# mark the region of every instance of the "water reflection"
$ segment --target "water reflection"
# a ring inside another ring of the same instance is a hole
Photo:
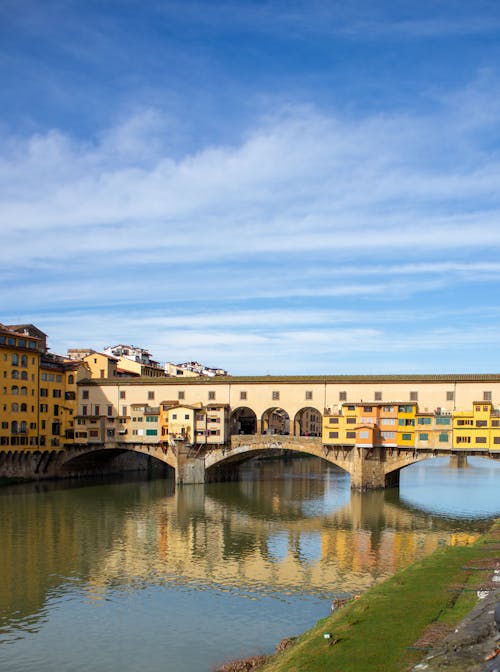
[[[421,464],[403,480],[401,491],[350,493],[347,475],[316,460],[303,458],[286,462],[262,462],[244,466],[241,482],[187,487],[175,490],[171,481],[126,482],[71,488],[66,485],[22,486],[0,490],[0,604],[0,642],[22,642],[28,633],[47,632],[62,604],[75,620],[59,626],[71,633],[91,604],[93,619],[109,618],[121,596],[136,601],[140,590],[145,594],[134,627],[141,629],[156,608],[165,613],[169,606],[178,605],[164,637],[180,638],[175,621],[180,621],[186,593],[204,594],[214,623],[229,618],[227,604],[217,617],[217,604],[223,594],[263,601],[268,595],[274,599],[330,600],[333,595],[364,590],[374,582],[443,544],[469,541],[488,525],[487,520],[471,520],[475,513],[464,514],[463,493],[458,517],[451,519],[448,503],[443,517],[436,512],[443,499],[443,480],[459,478],[460,493],[467,482],[477,485],[475,467],[471,466],[472,481],[464,480],[463,474],[454,477],[447,466],[436,464],[424,484]],[[488,483],[493,500],[499,473],[490,468],[479,489],[482,497]],[[304,626],[285,610],[282,618],[288,619],[284,635]],[[188,618],[191,626],[207,628],[207,624],[194,609]],[[481,515],[498,515],[499,501],[487,511],[481,503]],[[243,612],[239,602],[230,618],[237,620]],[[47,668],[39,664],[37,670],[50,669],[51,651],[46,650]],[[96,607],[109,602],[101,613]],[[432,514],[422,509],[427,502]],[[235,653],[228,642],[228,655]],[[210,633],[211,641],[220,636]]]

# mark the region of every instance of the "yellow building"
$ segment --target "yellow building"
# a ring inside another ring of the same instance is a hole
[[[480,451],[487,449],[492,450],[500,450],[500,413],[494,410],[492,402],[488,401],[477,401],[473,402],[472,409],[468,411],[462,411],[453,413],[453,448],[457,450],[472,450],[476,449]]]
[[[0,324],[0,375],[2,390],[0,432],[0,450],[36,449],[38,445],[38,430],[39,424],[38,401],[39,368],[43,345],[43,340],[34,336],[17,332],[11,328]]]

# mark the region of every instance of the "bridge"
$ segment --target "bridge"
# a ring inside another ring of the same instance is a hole
[[[500,451],[491,451],[487,448],[457,451],[451,448],[434,448],[430,449],[367,447],[333,447],[324,445],[320,437],[256,434],[251,435],[232,435],[229,442],[223,445],[194,446],[179,442],[175,445],[110,441],[104,443],[42,451],[7,451],[0,453],[0,477],[9,478],[32,479],[61,478],[133,470],[138,465],[130,456],[143,455],[149,462],[157,461],[173,469],[177,484],[190,484],[237,479],[239,464],[257,456],[281,455],[289,451],[319,458],[349,473],[352,490],[368,490],[399,486],[400,470],[407,466],[434,457],[453,457],[459,462],[472,455],[499,460]]]

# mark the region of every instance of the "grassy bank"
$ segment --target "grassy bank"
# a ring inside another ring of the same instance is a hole
[[[332,615],[318,622],[315,627],[300,637],[294,646],[273,657],[259,672],[362,672],[402,672],[421,658],[427,650],[421,639],[427,634],[432,640],[432,633],[442,633],[456,625],[478,600],[475,590],[489,580],[492,572],[479,567],[488,567],[499,554],[500,540],[500,521],[497,521],[488,533],[472,545],[447,547],[404,569],[389,579],[367,591],[360,599],[350,603]],[[324,634],[330,634],[330,639],[325,639]]]

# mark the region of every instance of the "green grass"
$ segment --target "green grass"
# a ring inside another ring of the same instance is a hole
[[[478,600],[473,590],[456,590],[457,585],[471,588],[483,582],[489,573],[465,570],[464,566],[474,559],[497,556],[498,552],[489,550],[485,540],[500,529],[499,521],[487,535],[473,545],[444,548],[404,569],[389,579],[366,592],[360,599],[347,605],[333,615],[318,622],[315,627],[300,637],[293,647],[273,657],[260,672],[401,672],[417,662],[426,653],[412,648],[430,624],[437,623],[456,625]],[[330,640],[324,638],[324,633],[331,633]]]

